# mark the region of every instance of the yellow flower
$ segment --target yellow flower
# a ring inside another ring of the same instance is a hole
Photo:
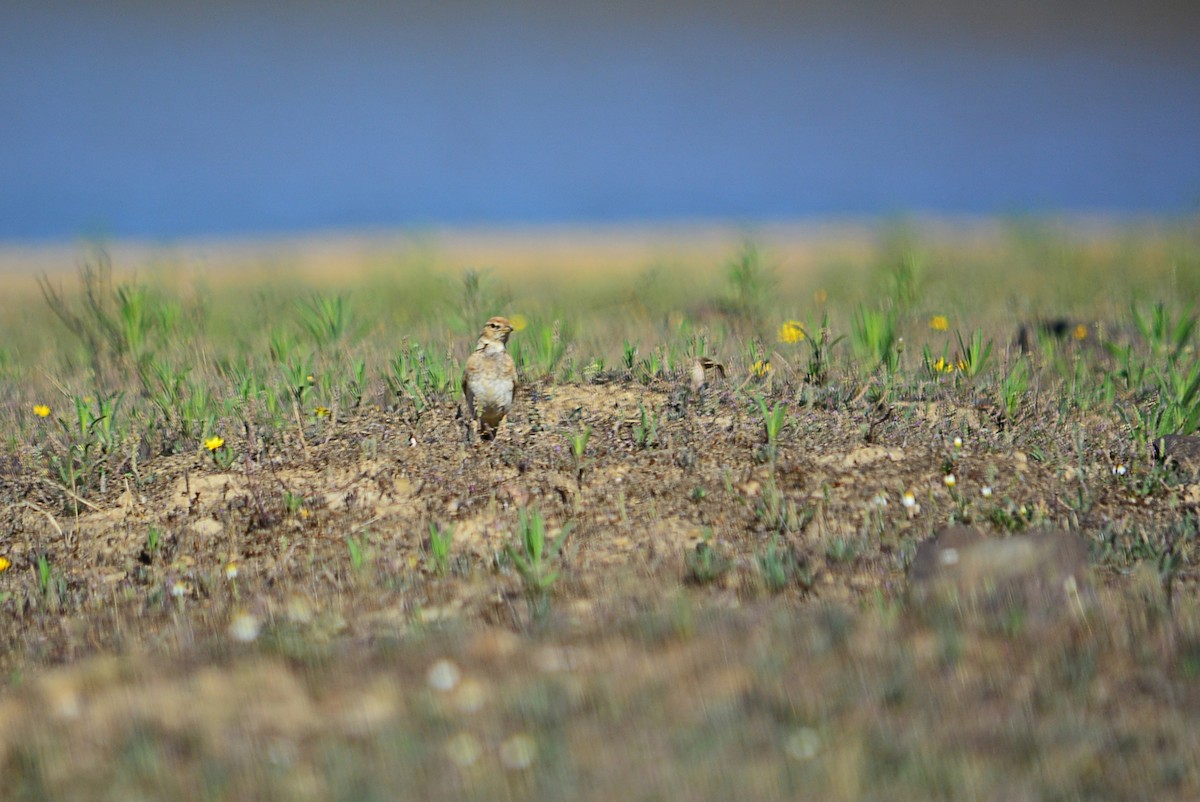
[[[204,444],[205,448],[211,452],[214,452],[224,446],[225,442],[223,438],[219,436],[214,436],[205,440]]]
[[[1086,339],[1088,335],[1088,329],[1086,325],[1082,324],[1078,324],[1073,331],[1073,338],[1078,341],[1081,341]]]
[[[753,376],[761,378],[767,376],[772,370],[769,360],[757,360],[751,367],[751,373]]]
[[[0,573],[8,570],[11,566],[11,562],[8,558],[0,557]]]
[[[527,328],[528,322],[525,316],[518,313],[513,315],[510,319],[510,324],[515,332],[519,332]]]
[[[949,362],[943,357],[939,357],[937,361],[931,366],[935,372],[946,373],[951,373],[954,369],[954,364]]]
[[[236,579],[239,573],[239,564],[235,561],[230,561],[225,566],[224,571],[227,579],[231,581]]]
[[[49,406],[42,404],[38,404],[33,407],[34,414],[42,418],[48,417],[52,411]]]
[[[969,366],[965,360],[960,359],[957,364],[958,369],[961,371],[967,371]]]
[[[779,342],[789,344],[798,342],[805,339],[805,332],[803,326],[800,322],[794,320],[790,320],[783,323],[778,329],[777,338]]]
[[[321,406],[315,407],[314,414],[318,417],[327,417],[331,415],[331,409]]]
[[[943,315],[935,315],[930,319],[929,324],[930,328],[936,331],[947,331],[949,326],[949,322],[947,317]]]

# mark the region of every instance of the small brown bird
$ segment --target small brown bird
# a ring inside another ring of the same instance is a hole
[[[507,339],[514,329],[506,318],[497,316],[489,319],[485,325],[474,350],[467,361],[462,383],[462,387],[467,407],[467,440],[471,439],[474,422],[478,416],[481,439],[492,440],[500,423],[507,413],[512,403],[516,379],[515,363],[506,350]]]
[[[707,385],[709,372],[715,370],[721,378],[725,378],[725,370],[723,365],[707,357],[701,356],[696,359],[692,369],[690,378],[692,391],[697,393]]]

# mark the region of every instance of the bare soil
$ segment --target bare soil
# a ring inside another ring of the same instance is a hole
[[[7,625],[0,665],[9,681],[0,699],[0,766],[13,798],[134,798],[537,798],[1127,799],[1200,797],[1200,617],[1193,576],[1164,589],[1154,568],[1130,559],[1139,539],[1197,507],[1200,487],[1184,476],[1146,493],[1113,471],[1118,455],[1059,453],[1058,441],[1032,442],[994,418],[986,405],[961,407],[942,399],[910,399],[883,410],[862,398],[789,400],[791,422],[771,455],[757,408],[725,381],[696,394],[682,381],[643,385],[616,377],[590,385],[530,385],[496,442],[467,445],[451,404],[421,414],[369,406],[307,421],[284,448],[263,449],[251,432],[231,444],[239,459],[221,471],[207,453],[147,457],[132,480],[82,504],[15,459],[0,477],[0,542],[13,565],[0,576],[0,619]],[[1000,538],[1010,529],[1046,526],[1078,531],[1091,546],[1098,601],[1090,610],[1035,630],[921,616],[907,603],[906,570],[917,545],[952,520],[972,521]],[[570,525],[547,603],[531,598],[507,554],[522,507],[541,510],[553,535]],[[455,530],[448,573],[435,571],[428,540],[430,523]],[[783,587],[769,588],[761,563],[766,554],[786,555],[790,572]],[[640,406],[660,421],[652,439],[639,444]],[[569,435],[592,428],[582,460],[571,454]],[[58,572],[46,588],[37,573],[39,556]],[[1096,418],[1088,442],[1112,436]],[[696,569],[706,551],[717,567],[710,575]]]

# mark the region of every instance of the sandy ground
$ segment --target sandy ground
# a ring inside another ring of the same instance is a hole
[[[570,266],[621,272],[667,260],[673,262],[711,261],[713,254],[726,254],[750,240],[789,264],[799,266],[838,259],[860,261],[869,257],[884,238],[904,231],[955,249],[994,249],[1017,222],[985,217],[915,217],[844,219],[809,221],[640,223],[438,227],[385,230],[371,229],[274,235],[186,238],[161,242],[127,239],[101,241],[119,267],[136,271],[165,263],[230,268],[286,264],[306,275],[349,277],[384,258],[436,256],[439,262],[453,267],[487,266],[510,271],[538,273]],[[66,243],[0,243],[0,274],[30,274],[71,270],[93,241],[82,240]],[[1112,242],[1131,222],[1097,218],[1073,218],[1054,225],[1057,233],[1068,233],[1075,239],[1099,243]],[[1141,229],[1150,224],[1132,222]]]

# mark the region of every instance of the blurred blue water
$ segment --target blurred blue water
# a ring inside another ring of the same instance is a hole
[[[450,0],[411,3],[230,0],[188,4],[129,0],[10,2],[0,16],[0,238],[33,240],[95,235],[148,237],[436,223],[712,218],[752,219],[897,212],[1001,213],[1034,211],[1191,212],[1200,201],[1200,3],[1050,0],[996,4],[866,0],[802,4],[751,0],[745,3],[528,0],[489,5]]]

